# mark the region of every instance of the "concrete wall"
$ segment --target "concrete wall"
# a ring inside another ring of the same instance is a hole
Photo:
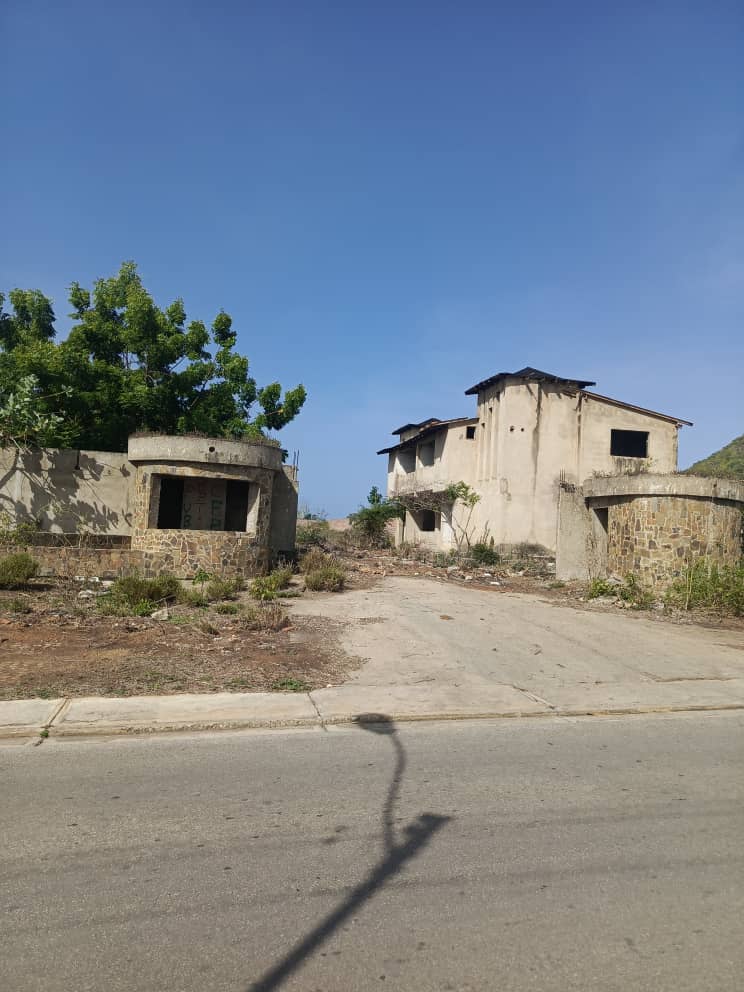
[[[103,534],[129,535],[132,527],[134,468],[123,453],[50,449],[25,453],[6,448],[0,450],[0,514],[6,514],[11,524],[37,521],[42,530],[59,533],[89,532]]]
[[[466,440],[466,424],[436,432],[434,465],[425,467],[417,458],[415,472],[403,472],[404,453],[391,453],[388,466],[388,495],[432,489],[436,491],[462,479],[481,496],[467,527],[473,540],[490,539],[503,546],[529,541],[555,551],[559,542],[559,496],[562,485],[577,486],[592,472],[609,474],[676,471],[677,460],[677,423],[633,410],[600,397],[560,385],[508,379],[483,390],[478,394],[476,440]],[[648,458],[619,458],[611,454],[611,430],[644,431],[648,433]],[[435,535],[419,533],[413,522],[407,525],[402,538],[448,548],[468,513],[459,503],[454,508],[453,529],[444,525]]]
[[[45,533],[131,536],[133,550],[148,554],[147,567],[158,568],[155,555],[166,570],[188,574],[198,559],[207,570],[255,570],[266,567],[278,554],[293,551],[297,505],[297,484],[291,469],[281,466],[281,450],[275,445],[219,439],[146,435],[130,437],[129,454],[53,449],[22,454],[15,450],[0,450],[0,523],[36,522]],[[157,529],[160,485],[162,476],[184,477],[182,524],[190,529]],[[228,478],[249,482],[248,508],[245,531],[219,531],[225,520],[225,482]]]
[[[290,467],[285,467],[284,471],[276,473],[274,477],[271,510],[270,537],[269,542],[274,558],[289,557],[295,548],[295,542],[297,521],[298,491],[297,483]]]
[[[583,480],[595,472],[613,475],[638,472],[665,473],[675,472],[677,468],[678,429],[675,423],[612,404],[584,392],[581,397],[580,410],[580,457],[577,469],[577,481]],[[648,459],[630,459],[612,456],[610,446],[612,429],[640,431],[648,432]]]

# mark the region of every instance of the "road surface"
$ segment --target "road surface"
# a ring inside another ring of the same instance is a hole
[[[87,741],[58,740],[0,748],[0,921],[0,988],[12,992],[183,990],[302,990],[308,992],[475,990],[718,992],[740,988],[744,972],[742,850],[744,834],[742,712],[572,719],[545,718],[263,732]]]

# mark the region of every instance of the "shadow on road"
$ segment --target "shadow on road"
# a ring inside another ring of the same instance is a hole
[[[406,863],[410,861],[451,818],[424,812],[404,828],[400,840],[396,840],[394,824],[395,810],[406,765],[405,749],[398,737],[394,722],[386,714],[370,714],[359,715],[356,722],[360,729],[390,738],[395,754],[395,767],[382,812],[382,834],[384,849],[381,859],[343,901],[256,982],[249,987],[249,992],[270,992],[280,988],[284,981],[332,935],[343,921],[370,900]]]

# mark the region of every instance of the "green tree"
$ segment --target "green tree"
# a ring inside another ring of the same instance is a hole
[[[114,277],[98,280],[91,291],[73,282],[69,296],[74,324],[66,340],[55,342],[54,312],[50,301],[37,290],[14,290],[9,293],[10,313],[4,310],[4,296],[0,293],[0,389],[8,394],[19,378],[35,376],[40,413],[62,418],[47,436],[45,444],[124,451],[128,435],[140,429],[176,433],[196,432],[229,437],[259,436],[266,430],[280,430],[298,414],[307,396],[302,384],[284,393],[276,381],[260,389],[249,372],[249,359],[235,352],[237,337],[229,315],[220,310],[209,328],[199,319],[188,322],[183,302],[180,298],[161,310],[143,285],[134,262],[125,262]]]
[[[386,526],[389,520],[403,518],[404,510],[397,501],[385,499],[375,485],[370,491],[368,498],[368,505],[360,507],[358,511],[349,515],[348,519],[356,533],[363,542],[372,546],[378,546],[387,544]]]
[[[38,390],[38,382],[34,376],[29,375],[18,380],[14,392],[4,392],[0,386],[0,447],[8,446],[23,450],[47,443],[49,437],[53,436],[60,425],[62,419],[59,415],[43,412],[42,408],[47,398],[40,396]]]

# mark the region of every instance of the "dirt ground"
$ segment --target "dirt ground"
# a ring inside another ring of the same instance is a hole
[[[169,620],[98,615],[93,599],[78,599],[81,584],[51,583],[25,594],[0,592],[0,699],[67,696],[164,694],[184,692],[249,691],[282,688],[282,680],[294,680],[300,688],[316,688],[341,681],[352,664],[336,643],[334,622],[311,617],[291,619],[278,631],[247,630],[240,616],[220,615],[215,608],[172,607]],[[33,611],[19,615],[9,610],[9,605],[21,599]]]
[[[169,619],[100,616],[93,596],[80,596],[82,589],[96,590],[95,584],[46,580],[26,592],[0,592],[0,699],[68,696],[166,694],[184,692],[252,691],[291,688],[313,689],[342,683],[361,663],[344,649],[344,631],[350,622],[357,626],[368,622],[343,605],[348,593],[302,593],[301,598],[285,601],[290,609],[286,625],[278,630],[248,630],[241,616],[251,602],[245,593],[239,599],[239,615],[221,615],[216,608],[172,607]],[[606,599],[587,601],[582,583],[557,583],[545,566],[478,568],[471,570],[436,568],[424,561],[400,558],[389,552],[343,551],[348,588],[352,593],[370,589],[389,576],[433,579],[446,588],[487,592],[496,597],[515,593],[536,594],[544,601],[593,613],[619,613],[626,604]],[[653,609],[632,614],[664,623],[699,625],[744,632],[743,619],[721,619],[711,615],[669,614]],[[331,609],[313,608],[313,600],[333,600]],[[298,576],[290,593],[299,597],[303,582]],[[17,612],[20,604],[30,612]]]

